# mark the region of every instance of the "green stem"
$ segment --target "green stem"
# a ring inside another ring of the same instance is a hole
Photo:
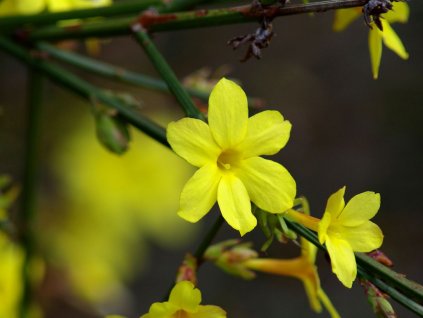
[[[131,33],[130,26],[133,24],[140,24],[146,28],[151,32],[166,31],[171,31],[179,29],[186,29],[215,26],[221,26],[229,24],[253,22],[259,21],[264,17],[271,19],[282,16],[318,12],[324,12],[330,10],[363,6],[369,0],[326,0],[324,1],[315,2],[304,4],[287,4],[284,6],[273,6],[265,7],[264,10],[257,10],[250,5],[241,6],[221,9],[201,10],[187,12],[160,14],[162,15],[147,11],[139,17],[129,17],[118,19],[113,19],[95,22],[81,22],[74,27],[54,26],[42,28],[28,33],[26,37],[30,40],[56,40],[76,38],[99,37],[117,35],[125,35]],[[164,13],[164,10],[158,12]]]
[[[212,242],[218,231],[222,225],[224,221],[224,220],[221,214],[219,214],[219,215],[212,227],[209,230],[200,243],[195,252],[193,256],[197,259],[198,265],[199,267],[203,261],[203,257],[205,252]]]
[[[200,10],[185,12],[156,15],[148,11],[140,15],[138,22],[150,32],[173,31],[175,30],[208,27],[213,26],[220,26],[229,24],[253,22],[262,20],[265,16],[269,21],[281,16],[323,12],[343,8],[348,8],[362,6],[367,3],[367,0],[329,0],[317,2],[296,4],[287,4],[284,6],[276,5],[264,7],[261,11],[250,5],[219,9],[207,10]]]
[[[166,146],[170,147],[166,138],[166,132],[163,128],[137,112],[133,108],[129,107],[93,85],[83,80],[71,73],[49,62],[36,59],[22,48],[4,37],[0,37],[0,48],[27,64],[35,68],[56,82],[69,89],[81,96],[89,100],[93,100],[101,102],[117,110],[123,118],[131,124],[151,137]]]
[[[356,253],[356,259],[358,264],[366,268],[371,268],[373,273],[377,275],[382,279],[387,282],[393,287],[401,290],[403,294],[407,295],[409,297],[414,299],[418,302],[423,303],[423,286],[416,283],[405,278],[404,275],[397,273],[385,266],[381,264],[367,255],[363,253]]]
[[[130,84],[164,92],[169,92],[168,87],[164,81],[156,79],[152,77],[134,72],[90,58],[68,51],[61,50],[47,43],[38,43],[37,48],[60,61],[65,62],[98,75],[117,80]],[[186,88],[187,92],[191,95],[200,99],[205,102],[208,100],[209,93],[199,90],[190,88]]]
[[[383,291],[399,303],[421,317],[423,317],[423,306],[415,302],[402,294],[397,290],[391,286],[390,286],[383,281],[379,279],[375,278],[371,276],[361,268],[359,266],[358,271],[358,275],[362,278],[372,282],[377,288]]]
[[[204,116],[195,105],[187,92],[179,81],[171,68],[153,43],[145,30],[138,24],[133,27],[135,37],[138,42],[143,48],[158,72],[167,84],[169,89],[173,94],[185,112],[187,116],[204,120]]]
[[[49,24],[55,23],[59,21],[71,19],[80,19],[98,17],[109,17],[136,13],[153,6],[162,5],[167,2],[164,0],[128,0],[114,3],[114,5],[95,8],[73,10],[60,12],[47,13],[42,13],[31,15],[22,15],[1,17],[0,22],[0,29],[3,30],[9,28],[21,27],[26,24],[36,25]]]
[[[19,217],[19,231],[21,243],[25,253],[22,269],[23,287],[19,317],[24,318],[29,317],[29,311],[32,301],[32,292],[33,287],[31,282],[30,267],[30,263],[34,255],[34,245],[33,224],[36,211],[37,175],[39,162],[38,153],[40,141],[41,129],[41,114],[43,85],[43,79],[41,74],[37,70],[30,69],[28,92],[28,120],[26,134],[23,184],[22,197],[22,211]]]

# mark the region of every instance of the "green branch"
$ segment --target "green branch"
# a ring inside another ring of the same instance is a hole
[[[44,52],[48,53],[48,55],[60,61],[65,62],[95,74],[126,83],[146,88],[169,93],[169,89],[165,82],[146,75],[133,72],[129,70],[102,62],[98,61],[94,59],[77,54],[73,52],[61,50],[54,46],[47,43],[37,43],[37,48]],[[190,95],[198,98],[205,102],[208,101],[209,93],[197,89],[185,88]]]
[[[372,277],[366,272],[359,267],[358,270],[358,275],[362,278],[372,282],[377,288],[383,291],[399,303],[421,317],[423,317],[423,306],[411,300],[407,297],[400,293],[399,291],[385,283],[385,282],[379,279]]]
[[[135,25],[133,29],[135,37],[138,42],[143,48],[158,72],[167,84],[169,89],[173,94],[185,112],[187,116],[204,120],[204,116],[195,105],[187,92],[179,81],[171,68],[153,43],[145,30],[139,25]]]
[[[409,297],[414,299],[418,302],[423,303],[423,286],[407,279],[404,275],[400,274],[381,264],[373,259],[367,255],[363,253],[356,253],[356,257],[357,263],[363,267],[372,269],[372,272],[390,284],[391,286],[400,290]]]
[[[43,79],[41,74],[37,71],[33,69],[29,69],[28,97],[27,126],[25,140],[25,149],[23,183],[22,196],[22,210],[18,217],[19,238],[25,255],[22,267],[22,273],[23,289],[19,311],[19,318],[28,318],[33,296],[33,287],[31,281],[30,264],[34,254],[34,244],[33,225],[36,212],[37,180],[39,159],[38,155],[41,136],[41,113],[43,89]]]
[[[28,53],[21,47],[15,44],[11,41],[3,37],[0,37],[0,49],[1,49],[38,70],[53,80],[53,82],[58,83],[90,101],[95,100],[103,103],[117,110],[122,117],[129,123],[164,145],[169,147],[166,137],[166,132],[163,128],[137,112],[131,107],[129,107],[100,89],[69,72],[57,66],[52,63],[37,59]]]
[[[287,4],[284,6],[271,6],[267,7],[263,10],[258,10],[250,5],[221,9],[203,10],[166,14],[157,14],[151,11],[146,11],[138,17],[134,16],[117,19],[112,19],[95,22],[81,22],[72,27],[56,26],[51,26],[32,31],[28,31],[27,38],[32,41],[41,40],[56,40],[95,37],[106,37],[131,34],[131,24],[140,24],[150,32],[169,31],[180,29],[186,29],[216,26],[221,26],[229,24],[255,22],[259,21],[264,17],[271,19],[282,16],[318,12],[324,12],[330,10],[363,6],[369,0],[328,0],[304,4]],[[159,12],[164,13],[165,9]]]

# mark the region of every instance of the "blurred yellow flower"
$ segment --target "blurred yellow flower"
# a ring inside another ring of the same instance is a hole
[[[252,258],[244,262],[244,266],[250,269],[271,274],[295,277],[296,278],[302,281],[312,309],[318,313],[322,312],[322,304],[327,310],[332,318],[339,318],[340,316],[323,290],[320,285],[320,281],[315,263],[317,251],[317,247],[309,242],[305,239],[301,237],[301,256],[293,259],[282,259]]]
[[[78,9],[84,9],[88,8],[104,6],[112,4],[112,0],[4,0],[0,2],[0,16],[9,15],[27,15],[40,13],[47,10],[53,12],[64,11]]]
[[[145,250],[145,239],[151,240],[165,248],[172,248],[187,242],[192,235],[194,229],[177,217],[174,212],[178,206],[179,193],[192,171],[191,167],[170,151],[147,136],[137,131],[131,131],[133,139],[129,151],[121,156],[116,156],[102,147],[95,136],[94,124],[92,118],[85,118],[76,120],[75,130],[68,139],[62,141],[54,162],[54,170],[62,185],[63,205],[55,206],[50,197],[46,201],[45,227],[41,222],[42,241],[50,262],[65,269],[75,290],[87,300],[97,304],[119,299],[125,292],[124,282],[132,278],[134,273],[138,274],[146,262],[143,258]]]
[[[393,2],[393,10],[381,15],[382,32],[372,21],[368,40],[373,78],[376,79],[378,78],[380,63],[382,55],[382,42],[390,49],[403,59],[408,59],[409,56],[401,40],[392,28],[390,24],[396,22],[405,23],[408,21],[409,13],[409,8],[407,2]],[[361,8],[352,8],[350,9],[342,9],[336,11],[333,27],[334,31],[342,31],[353,21],[361,15]]]
[[[224,78],[216,84],[210,96],[208,121],[209,125],[199,119],[185,118],[169,124],[167,130],[167,138],[174,151],[191,164],[199,168],[185,186],[181,194],[178,215],[190,222],[197,222],[218,202],[222,215],[228,223],[242,235],[252,230],[258,222],[251,211],[251,200],[263,210],[273,213],[281,213],[292,207],[296,192],[296,185],[294,179],[282,165],[258,156],[276,154],[288,142],[291,126],[278,111],[265,111],[248,118],[248,107],[247,98],[243,90],[235,83]]]
[[[0,233],[0,317],[15,318],[18,316],[18,310],[23,288],[22,279],[22,268],[24,255],[20,247],[13,243],[2,233]]]
[[[369,220],[375,216],[379,209],[380,205],[380,195],[369,191],[361,193],[355,196],[345,205],[344,198],[345,186],[335,193],[331,195],[328,201],[324,215],[318,225],[318,236],[321,244],[325,243],[331,260],[332,270],[346,287],[350,288],[356,277],[357,271],[357,267],[354,252],[369,252],[382,246],[383,236],[382,232],[378,226]]]
[[[201,301],[201,293],[190,281],[181,281],[176,284],[172,290],[169,299],[169,301],[161,303],[154,303],[150,308],[148,313],[140,317],[142,318],[216,318],[226,318],[226,312],[218,306],[210,305],[200,305]]]

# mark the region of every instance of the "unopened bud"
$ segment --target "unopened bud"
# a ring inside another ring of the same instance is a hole
[[[375,250],[367,254],[369,255],[369,256],[378,262],[388,267],[392,267],[393,265],[393,263],[391,259],[385,254],[381,251],[379,250]]]
[[[195,286],[197,283],[197,275],[196,277],[197,269],[197,259],[193,256],[191,254],[187,254],[184,259],[181,265],[178,269],[177,277],[176,278],[176,282],[185,281],[189,281],[193,283]]]
[[[239,244],[239,240],[230,240],[212,246],[206,251],[205,255],[205,259],[214,262],[216,266],[217,266],[229,274],[241,277],[245,279],[251,279],[255,277],[255,273],[247,268],[244,264],[248,259],[257,258],[258,255],[256,251],[251,248],[251,243],[245,243]]]
[[[368,281],[363,279],[360,282],[364,289],[367,296],[369,302],[373,310],[377,317],[382,318],[396,318],[397,316],[392,306],[387,299],[387,296],[382,293],[375,285]]]
[[[127,151],[130,138],[129,130],[125,123],[123,122],[117,117],[103,113],[99,113],[95,115],[96,131],[97,137],[103,146],[105,146],[108,150],[112,152],[120,155]]]

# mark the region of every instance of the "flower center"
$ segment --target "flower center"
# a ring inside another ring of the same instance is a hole
[[[226,170],[230,170],[239,165],[239,163],[241,159],[241,154],[237,151],[231,149],[227,149],[222,152],[219,156],[217,160],[217,164],[220,169],[225,171]]]
[[[176,311],[172,316],[172,318],[189,318],[189,314],[185,311],[181,309],[181,310]]]

